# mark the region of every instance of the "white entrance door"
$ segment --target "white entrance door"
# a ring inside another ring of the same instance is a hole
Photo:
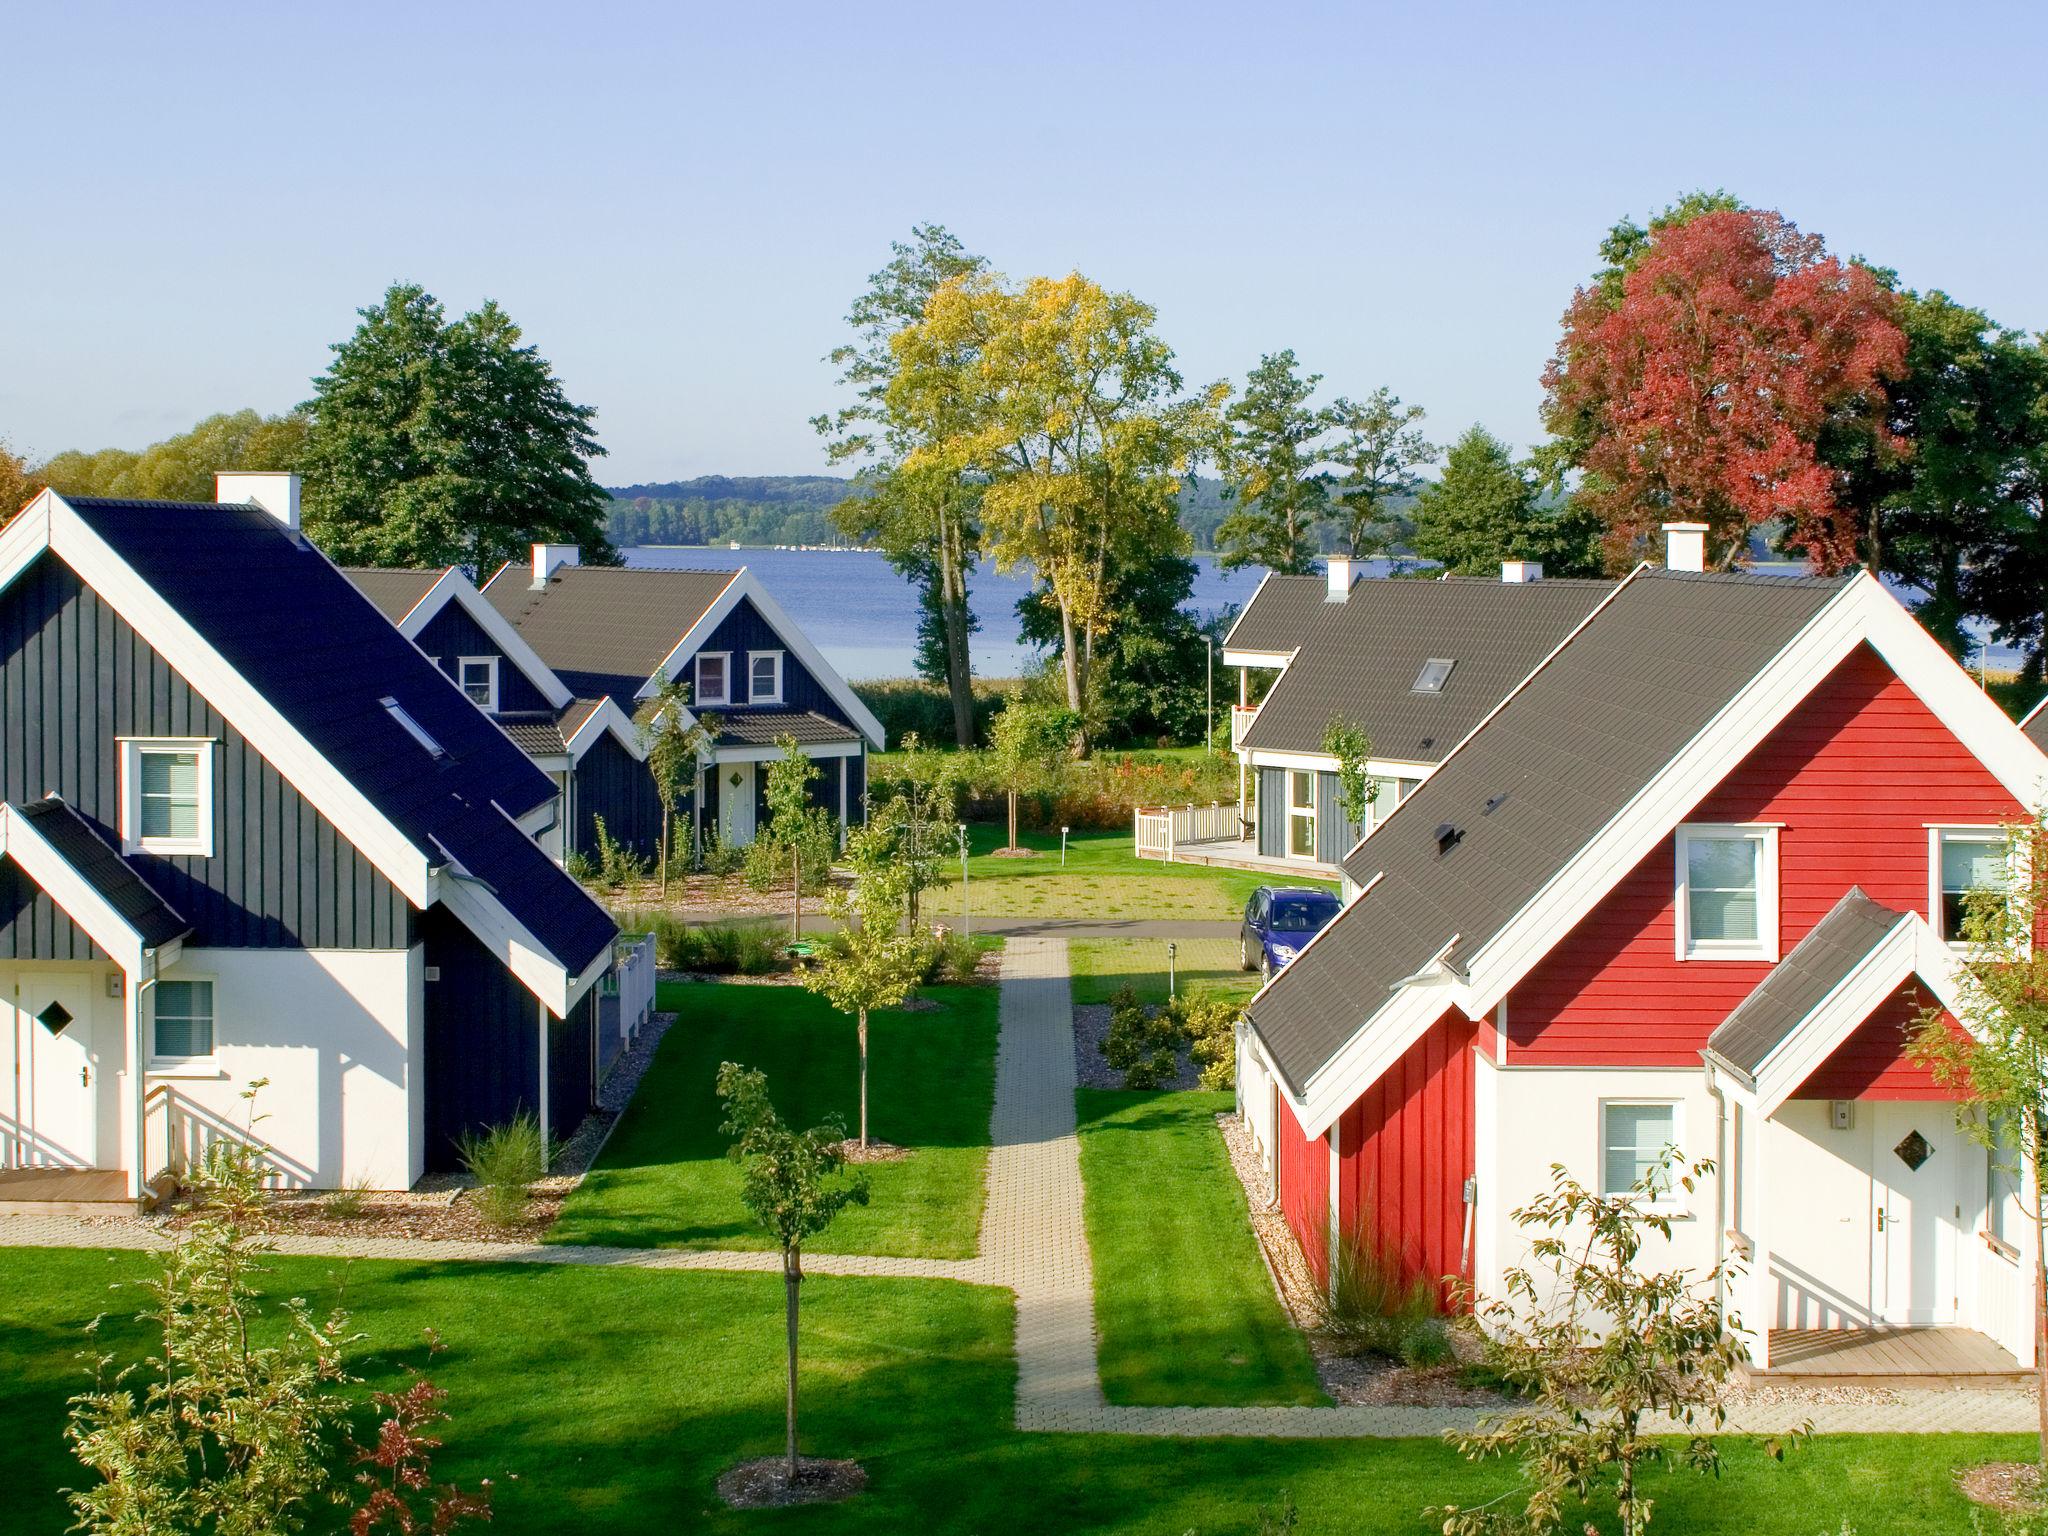
[[[15,1077],[12,1101],[14,1128],[8,1139],[13,1166],[93,1167],[96,1158],[95,1079],[90,1020],[91,977],[82,974],[24,972],[16,978],[8,1001],[13,1034]]]
[[[717,764],[719,780],[720,836],[727,846],[744,846],[751,843],[755,834],[755,783],[756,765],[751,762]]]
[[[1894,1326],[1944,1325],[1956,1322],[1958,1241],[1969,1165],[1977,1166],[1977,1182],[1982,1184],[1981,1160],[1955,1127],[1952,1107],[1946,1103],[1879,1101],[1857,1106],[1870,1111],[1873,1119],[1872,1315]]]

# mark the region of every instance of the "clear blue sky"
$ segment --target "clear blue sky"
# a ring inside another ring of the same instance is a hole
[[[360,308],[396,279],[420,281],[456,310],[496,297],[599,416],[607,483],[698,474],[808,472],[824,463],[805,420],[833,400],[823,355],[841,336],[846,304],[913,221],[939,220],[1013,276],[1076,269],[1154,302],[1190,383],[1243,374],[1261,352],[1290,346],[1337,391],[1386,386],[1426,407],[1440,439],[1478,419],[1520,445],[1537,437],[1538,378],[1563,308],[1608,225],[1700,186],[1725,188],[2015,325],[2046,327],[2048,116],[2038,94],[2048,37],[2044,7],[1741,4],[1290,6],[1236,4],[800,5],[29,5],[0,8],[8,236],[0,244],[0,434],[33,457],[67,447],[140,446],[220,409],[294,405]]]

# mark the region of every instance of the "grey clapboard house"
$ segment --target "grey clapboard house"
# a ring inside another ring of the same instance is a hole
[[[614,924],[532,839],[554,816],[556,788],[298,532],[295,476],[222,476],[219,505],[37,497],[0,534],[0,971],[9,1024],[0,1059],[0,1149],[8,1166],[121,1170],[131,1193],[220,1134],[250,1134],[242,1089],[264,1077],[254,1132],[290,1184],[401,1187],[454,1162],[458,1135],[529,1109],[558,1137],[580,1121],[593,1096],[593,986],[610,965]]]

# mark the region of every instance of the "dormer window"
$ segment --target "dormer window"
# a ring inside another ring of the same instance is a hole
[[[750,681],[749,703],[781,703],[783,695],[783,664],[784,654],[781,650],[749,652]]]
[[[457,666],[457,680],[463,692],[479,708],[488,713],[496,713],[498,708],[498,658],[494,656],[459,658]]]
[[[1441,692],[1455,664],[1453,659],[1433,658],[1425,661],[1416,678],[1411,691],[1420,694],[1437,694]]]
[[[698,706],[730,704],[729,673],[730,653],[707,653],[699,653],[695,660],[695,681],[693,701]]]
[[[129,738],[122,741],[122,837],[125,852],[211,857],[213,850],[212,762],[214,743],[211,739]]]

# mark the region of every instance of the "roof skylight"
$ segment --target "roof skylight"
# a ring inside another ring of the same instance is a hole
[[[379,701],[396,722],[400,724],[431,757],[438,759],[446,755],[445,749],[392,697],[386,696]]]
[[[1424,663],[1416,678],[1411,691],[1417,693],[1433,694],[1441,692],[1455,664],[1453,659],[1431,658]]]

